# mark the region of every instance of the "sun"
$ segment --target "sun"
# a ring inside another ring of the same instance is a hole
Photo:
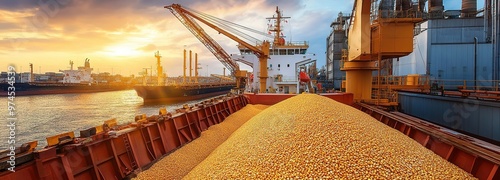
[[[120,44],[116,45],[110,46],[104,49],[103,51],[106,55],[113,56],[126,56],[130,57],[131,56],[136,56],[140,54],[138,50],[132,46],[131,45],[123,44]]]

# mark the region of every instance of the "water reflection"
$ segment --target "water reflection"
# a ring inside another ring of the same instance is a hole
[[[16,127],[16,145],[34,140],[39,140],[39,148],[46,145],[45,137],[54,135],[70,131],[78,132],[84,129],[102,124],[106,120],[114,118],[118,120],[119,124],[133,122],[136,114],[145,114],[149,115],[158,114],[159,108],[166,108],[170,113],[184,104],[193,104],[204,100],[184,102],[144,104],[142,98],[138,97],[134,90],[124,90],[126,91],[104,92],[98,93],[76,94],[43,95],[31,96],[19,96],[15,98],[17,116]],[[7,149],[7,139],[8,135],[7,126],[7,108],[0,108],[0,113],[2,117],[0,121],[0,149]],[[7,106],[7,97],[0,97],[0,104]]]

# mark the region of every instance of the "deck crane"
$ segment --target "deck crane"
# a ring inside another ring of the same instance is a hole
[[[170,11],[189,31],[213,53],[216,57],[231,73],[237,80],[237,87],[239,88],[247,74],[245,70],[240,70],[239,65],[233,60],[231,58],[217,42],[211,38],[195,20],[195,19],[204,24],[217,31],[217,32],[226,36],[252,51],[259,59],[260,67],[260,91],[265,93],[268,75],[267,74],[267,61],[269,57],[269,51],[270,45],[269,41],[264,41],[256,46],[252,45],[223,29],[221,27],[227,27],[225,24],[216,22],[215,17],[183,7],[177,3],[163,7],[170,10]],[[250,28],[244,28],[248,30]],[[247,34],[246,37],[250,37]]]
[[[393,105],[386,99],[382,99],[379,94],[372,97],[372,71],[376,70],[380,70],[381,59],[401,57],[410,54],[413,50],[413,40],[414,24],[422,21],[422,9],[418,8],[416,10],[410,7],[411,0],[403,0],[403,3],[398,1],[398,7],[394,8],[394,0],[381,0],[377,1],[371,0],[355,0],[354,5],[353,12],[350,19],[350,24],[348,38],[348,54],[347,61],[345,61],[341,70],[346,71],[346,92],[353,93],[355,101],[363,101],[376,104],[386,103],[386,105]],[[378,92],[380,92],[380,78],[376,81],[379,83]],[[373,6],[373,3],[380,3],[379,5]]]

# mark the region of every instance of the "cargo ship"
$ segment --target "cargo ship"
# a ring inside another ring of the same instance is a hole
[[[167,82],[164,74],[163,73],[163,68],[161,65],[161,57],[158,51],[154,54],[157,59],[157,72],[159,72],[157,78],[157,84],[151,85],[146,84],[147,80],[145,78],[143,85],[139,85],[133,86],[138,95],[143,98],[144,102],[179,102],[200,99],[224,94],[229,92],[236,87],[236,83],[231,78],[223,76],[221,77],[198,77],[198,64],[197,55],[195,52],[195,75],[193,78],[190,70],[189,79],[186,75],[186,50],[184,50],[184,75],[181,81]],[[190,50],[190,65],[192,61],[192,53]]]
[[[238,44],[239,54],[232,54],[231,57],[234,61],[243,63],[253,68],[246,86],[246,92],[265,92],[287,94],[298,94],[302,92],[313,92],[317,85],[309,79],[315,74],[317,58],[316,53],[308,53],[309,45],[309,41],[286,41],[287,35],[284,28],[286,27],[291,17],[284,17],[282,13],[277,7],[276,14],[271,17],[266,18],[268,22],[267,27],[268,32],[273,40],[269,50],[269,57],[266,64],[261,64],[259,58],[253,55],[251,48]],[[266,80],[265,89],[260,87],[261,79],[254,78],[261,74],[263,70],[267,71],[268,80]]]
[[[235,83],[218,83],[214,84],[187,85],[183,85],[155,86],[133,86],[139,96],[143,98],[145,102],[162,101],[170,101],[174,102],[195,100],[219,95],[227,93],[231,91],[231,89],[235,88]]]
[[[15,92],[15,96],[32,95],[57,94],[82,93],[87,93],[100,92],[124,90],[128,89],[132,89],[132,85],[127,83],[105,82],[98,83],[92,79],[92,72],[93,68],[90,67],[90,60],[86,58],[84,65],[76,70],[73,70],[73,61],[70,61],[71,68],[68,70],[60,70],[63,76],[62,80],[56,81],[36,81],[33,72],[33,66],[31,63],[30,66],[31,72],[28,81],[30,82],[14,82]],[[12,86],[6,82],[0,84],[0,96],[7,96],[8,88]],[[15,78],[21,80],[22,77],[18,78]]]

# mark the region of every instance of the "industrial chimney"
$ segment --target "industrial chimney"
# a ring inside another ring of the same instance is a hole
[[[435,19],[439,19],[444,17],[443,14],[444,9],[443,2],[442,0],[429,0],[428,9],[429,14],[430,18]]]
[[[461,18],[471,18],[476,17],[477,11],[477,0],[462,0]]]

